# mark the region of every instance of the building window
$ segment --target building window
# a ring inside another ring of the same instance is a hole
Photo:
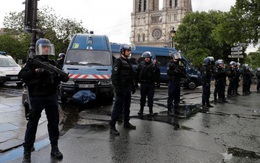
[[[141,1],[143,0],[139,0],[138,3],[138,12],[141,12],[141,8],[142,4],[141,6],[142,2]]]
[[[146,10],[147,1],[145,0],[144,0],[144,13]]]
[[[175,0],[175,8],[178,7],[178,0]]]
[[[138,42],[140,42],[141,38],[140,34],[138,34]]]
[[[173,5],[172,4],[172,0],[170,0],[169,4],[170,2],[169,6],[171,9]]]
[[[145,42],[145,34],[143,34],[143,42]]]

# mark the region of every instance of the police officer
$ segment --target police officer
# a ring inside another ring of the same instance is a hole
[[[257,93],[260,93],[260,67],[258,67],[256,72],[257,84]]]
[[[242,73],[243,83],[242,88],[243,96],[250,94],[249,89],[251,77],[251,72],[250,72],[248,64],[243,64],[242,67]]]
[[[240,64],[238,61],[235,66],[235,75],[236,73],[235,77],[234,82],[235,80],[234,85],[234,94],[236,95],[240,95],[238,92],[238,91],[240,80],[241,73]]]
[[[114,104],[111,117],[110,126],[110,134],[115,135],[120,135],[120,134],[116,129],[115,125],[123,110],[124,128],[129,129],[136,129],[136,126],[132,125],[129,121],[130,119],[129,114],[130,116],[131,93],[131,90],[133,94],[135,93],[134,78],[134,74],[133,69],[130,63],[129,58],[131,54],[131,46],[127,44],[123,44],[120,48],[120,57],[116,59],[113,66],[112,75],[112,82],[114,86],[115,90],[115,95],[116,95]]]
[[[60,53],[58,57],[57,62],[60,66],[60,68],[62,68],[64,63],[65,55],[64,53]]]
[[[24,155],[23,162],[26,163],[31,162],[31,149],[35,141],[35,137],[39,120],[40,119],[42,110],[44,109],[47,117],[48,123],[48,128],[49,138],[51,145],[51,151],[50,155],[57,159],[63,159],[63,154],[59,150],[58,146],[59,130],[58,126],[59,122],[58,101],[57,91],[60,81],[67,82],[68,78],[62,77],[55,73],[50,73],[43,68],[41,68],[31,62],[30,58],[26,64],[19,73],[19,78],[24,81],[27,87],[28,92],[30,99],[31,108],[26,130],[25,137],[23,145],[24,149]],[[40,38],[36,43],[36,56],[32,59],[36,59],[42,62],[46,62],[54,66],[58,67],[57,63],[53,60],[48,59],[49,55],[54,55],[54,47],[49,40],[44,38]]]
[[[230,97],[234,95],[235,91],[236,80],[237,74],[236,76],[237,71],[235,70],[236,64],[236,62],[235,61],[231,61],[229,65],[230,65],[229,69],[228,67],[227,76],[229,80],[229,83],[227,93],[227,97]]]
[[[152,56],[151,52],[147,51],[145,51],[142,55],[141,57],[144,59],[139,65],[137,69],[138,76],[139,78],[138,79],[140,83],[140,92],[141,96],[140,101],[140,109],[138,113],[138,115],[143,115],[144,108],[146,101],[146,97],[148,97],[148,101],[149,113],[152,117],[153,115],[153,100],[155,87],[155,83],[159,83],[160,75],[160,70],[157,66],[156,64],[156,60],[152,61]]]
[[[215,62],[215,66],[216,66],[214,74],[215,82],[215,92],[213,92],[217,94],[214,94],[214,98],[215,100],[217,95],[218,97],[218,101],[219,103],[223,103],[227,102],[225,98],[225,94],[226,80],[226,71],[224,67],[224,61],[221,59],[220,59]]]
[[[213,107],[210,103],[209,99],[210,97],[210,87],[212,76],[213,71],[214,67],[214,58],[209,56],[204,59],[203,64],[201,68],[202,84],[203,91],[202,92],[202,108],[206,108]]]
[[[170,53],[170,57],[173,59],[167,64],[167,75],[169,76],[168,93],[167,107],[168,109],[168,115],[174,115],[175,112],[176,114],[179,107],[180,99],[180,84],[181,78],[185,78],[186,76],[186,74],[185,69],[178,63],[181,61],[181,57],[180,53],[176,52],[178,53]],[[173,110],[172,111],[173,104],[173,100],[174,102],[174,113]]]

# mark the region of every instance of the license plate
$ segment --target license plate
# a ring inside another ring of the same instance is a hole
[[[94,88],[94,84],[79,84],[79,88]]]
[[[14,76],[9,78],[12,80],[18,80],[18,77],[16,76]]]

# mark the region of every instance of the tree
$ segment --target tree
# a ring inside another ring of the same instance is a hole
[[[47,6],[39,10],[38,9],[37,17],[38,21],[37,22],[37,28],[41,30],[45,35],[45,37],[49,39],[55,46],[55,50],[56,54],[63,52],[65,53],[71,38],[75,33],[86,33],[89,31],[81,25],[82,21],[78,22],[74,19],[63,18],[56,15],[55,11],[51,8]],[[24,23],[23,19],[24,15],[24,11],[20,12],[10,12],[4,19],[4,23],[3,23],[6,29],[5,31],[9,34],[14,36],[22,43],[27,43],[27,49],[29,48],[30,36],[27,32],[27,34],[24,33]]]
[[[212,56],[215,58],[223,58],[225,56],[224,51],[230,47],[225,43],[215,39],[214,31],[217,25],[221,23],[224,19],[225,15],[223,12],[217,11],[210,11],[209,13],[203,12],[197,12],[191,13],[186,15],[183,20],[177,31],[175,40],[177,43],[177,49],[180,49],[184,53],[187,58],[193,62],[196,67],[200,63],[202,63],[203,59],[207,56]]]

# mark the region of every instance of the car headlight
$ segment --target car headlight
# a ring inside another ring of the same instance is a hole
[[[70,85],[74,85],[76,83],[72,80],[70,80],[66,82],[60,82],[63,84]]]
[[[112,81],[110,80],[102,80],[100,81],[99,81],[98,85],[111,85],[112,83]]]
[[[5,76],[5,75],[4,71],[0,71],[0,76]]]

